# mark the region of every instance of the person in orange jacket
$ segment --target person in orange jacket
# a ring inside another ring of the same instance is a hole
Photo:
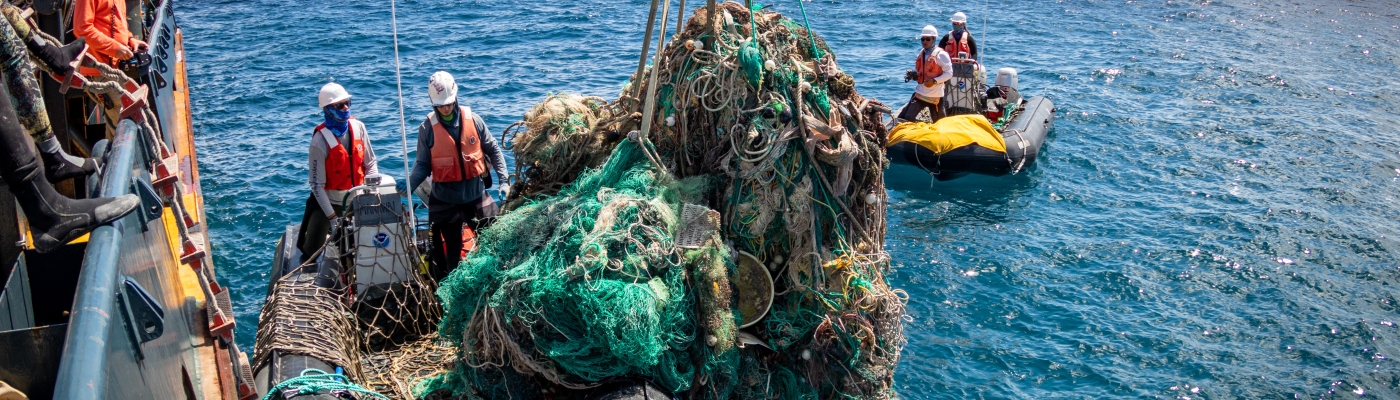
[[[85,39],[89,47],[89,53],[100,62],[114,66],[119,62],[132,58],[136,52],[145,52],[148,48],[147,43],[134,37],[127,26],[126,2],[122,0],[77,0],[74,9],[73,31],[76,36]]]

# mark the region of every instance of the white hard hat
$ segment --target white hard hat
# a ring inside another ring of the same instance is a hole
[[[456,102],[458,87],[452,75],[445,71],[438,71],[431,76],[428,86],[428,92],[431,102],[434,107],[449,104]]]
[[[329,105],[350,99],[352,96],[339,84],[332,82],[333,83],[328,83],[321,88],[318,97],[319,107],[323,108]]]
[[[926,25],[923,29],[921,34],[921,38],[924,37],[933,37],[938,38],[938,31],[936,27],[932,25]]]
[[[956,12],[950,20],[954,23],[961,23],[965,24],[967,21],[967,16],[962,12]]]

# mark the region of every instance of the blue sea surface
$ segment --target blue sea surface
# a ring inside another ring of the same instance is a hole
[[[803,2],[812,28],[825,37],[860,93],[898,108],[913,91],[901,78],[917,52],[917,34],[928,23],[946,32],[952,12],[966,11],[988,69],[1016,67],[1023,94],[1048,96],[1059,106],[1054,130],[1034,167],[1019,176],[934,182],[920,171],[897,170],[888,175],[890,283],[909,292],[908,342],[897,372],[897,387],[905,398],[1400,398],[1400,286],[1400,48],[1400,9],[1392,2],[1177,0],[947,2],[870,0]],[[315,93],[327,81],[342,83],[354,96],[353,113],[367,124],[383,172],[404,174],[389,1],[182,0],[175,6],[184,37],[209,224],[220,280],[233,287],[239,346],[250,352],[275,244],[286,225],[299,221],[307,198],[306,148],[319,120]],[[428,111],[426,80],[436,69],[452,72],[463,86],[462,97],[497,133],[547,94],[565,91],[614,98],[637,65],[648,3],[636,0],[603,2],[406,0],[396,4],[408,129],[414,129]],[[800,19],[799,2],[779,1],[772,8]]]

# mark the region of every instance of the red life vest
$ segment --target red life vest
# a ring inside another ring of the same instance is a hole
[[[460,134],[461,141],[453,139],[440,122],[435,112],[429,113],[428,118],[432,126],[434,142],[430,150],[431,156],[432,176],[434,181],[443,183],[464,181],[481,175],[487,170],[474,120],[468,116],[468,111],[464,108],[459,108],[462,130]]]
[[[328,148],[325,164],[327,181],[324,188],[328,190],[347,190],[363,184],[365,175],[364,162],[365,146],[361,136],[354,133],[357,122],[352,116],[346,134],[350,135],[352,147],[351,151],[346,150],[330,130],[326,128],[324,123],[316,127],[316,133],[324,139]]]
[[[947,39],[944,49],[951,57],[949,58],[956,57],[961,53],[967,53],[969,58],[971,56],[971,51],[968,43],[969,33],[965,31],[962,34],[960,39],[956,39],[956,31],[949,33]]]
[[[923,50],[916,59],[916,70],[918,73],[918,82],[921,84],[926,84],[931,82],[935,82],[935,79],[943,74],[943,68],[938,65],[936,57],[940,50],[936,46]]]

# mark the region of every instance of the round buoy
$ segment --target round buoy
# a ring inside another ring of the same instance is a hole
[[[877,196],[873,193],[868,193],[864,198],[866,203],[871,205],[875,204],[878,200]]]
[[[668,127],[674,126],[675,122],[675,117],[673,116],[668,116],[665,118],[665,122]]]
[[[771,71],[772,70],[776,70],[777,68],[776,63],[772,60],[770,59],[765,61],[765,68]]]
[[[804,349],[801,354],[801,358],[804,360],[809,360],[812,358],[812,354],[810,350],[808,349]]]

